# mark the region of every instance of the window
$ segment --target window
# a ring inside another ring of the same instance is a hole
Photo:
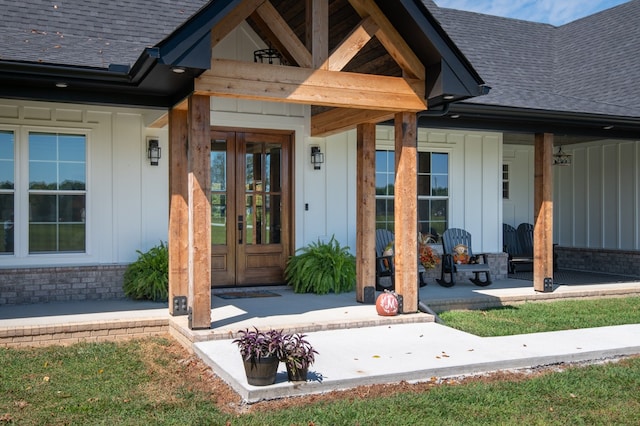
[[[449,192],[449,165],[447,153],[418,152],[417,183],[418,231],[424,234],[431,234],[436,242],[447,227]],[[376,228],[390,229],[393,233],[394,223],[394,196],[395,174],[395,160],[393,151],[380,150],[376,152]]]
[[[83,135],[30,132],[28,141],[29,169],[29,253],[56,252],[85,252],[86,228],[85,223],[86,201],[86,137]]]
[[[503,164],[502,171],[502,185],[503,199],[509,199],[509,164]]]
[[[0,254],[12,254],[14,251],[14,199],[15,183],[14,178],[15,174],[14,133],[9,131],[0,131],[0,221],[3,225],[0,229]]]

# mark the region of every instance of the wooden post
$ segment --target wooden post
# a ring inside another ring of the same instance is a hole
[[[356,224],[356,273],[357,279],[356,296],[357,302],[370,303],[375,303],[375,166],[375,150],[376,124],[359,124],[357,128],[357,188],[356,213],[357,217]]]
[[[311,5],[312,8],[311,13],[311,26],[312,30],[311,39],[312,64],[314,69],[328,69],[328,56],[329,12],[329,0],[312,0]]]
[[[403,313],[417,312],[418,306],[418,289],[417,264],[418,260],[417,239],[417,119],[415,113],[404,112],[395,114],[395,148],[396,172],[394,206],[395,242],[395,251],[394,255],[395,267],[395,286],[396,292],[403,297]]]
[[[188,152],[188,179],[189,213],[189,303],[191,310],[190,325],[191,329],[209,329],[211,325],[211,220],[210,189],[211,185],[210,166],[210,101],[208,96],[192,95],[188,102],[189,131]]]
[[[545,291],[545,279],[553,279],[553,173],[552,169],[553,139],[553,134],[543,133],[545,134],[535,134],[534,173],[534,254],[533,283],[535,291]]]
[[[170,194],[168,248],[169,254],[169,289],[168,293],[169,311],[170,315],[186,315],[186,306],[174,306],[174,297],[187,297],[189,280],[188,267],[188,241],[188,224],[189,220],[188,209],[187,141],[188,137],[188,119],[186,110],[171,109],[169,113],[169,190]]]

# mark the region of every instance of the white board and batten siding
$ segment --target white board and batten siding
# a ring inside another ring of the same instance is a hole
[[[640,250],[640,244],[640,146],[640,141],[626,140],[603,140],[586,144],[563,146],[563,151],[573,154],[571,167],[554,167],[554,240],[564,246],[628,250]]]
[[[129,263],[137,257],[136,250],[145,250],[166,240],[168,215],[168,164],[167,153],[160,161],[159,166],[151,166],[146,156],[146,137],[151,136],[158,137],[164,154],[168,152],[166,132],[146,128],[162,112],[150,110],[7,100],[0,99],[0,130],[12,130],[15,135],[15,254],[0,256],[0,267],[79,265],[88,264],[114,264]],[[28,243],[29,214],[28,183],[28,132],[77,133],[86,135],[86,253],[29,254]]]

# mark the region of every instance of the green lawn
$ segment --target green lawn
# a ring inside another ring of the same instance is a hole
[[[472,311],[449,311],[438,314],[447,326],[485,337],[510,335],[563,330],[627,324],[640,324],[640,297],[630,297],[628,298],[608,298],[585,300],[569,300],[549,302],[532,302],[519,305]]]
[[[340,399],[307,399],[289,408],[247,413],[229,409],[229,389],[211,376],[201,363],[197,363],[175,342],[167,338],[149,338],[130,342],[78,344],[72,346],[23,349],[0,349],[0,424],[37,425],[148,425],[436,425],[486,424],[591,425],[637,425],[640,417],[640,357],[628,358],[615,363],[569,368],[561,372],[550,372],[523,377],[497,377],[454,384],[405,386],[402,393],[393,392],[386,396],[361,398],[347,391]],[[478,314],[476,321],[495,321],[496,326],[484,327],[519,333],[529,330],[541,331],[534,323],[545,322],[555,324],[553,329],[609,325],[637,320],[639,298],[590,301],[541,303],[474,313],[458,312],[442,313],[446,321],[453,323],[453,318]],[[567,327],[561,322],[570,320],[574,321]]]

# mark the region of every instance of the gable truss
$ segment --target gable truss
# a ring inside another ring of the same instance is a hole
[[[201,95],[242,98],[261,101],[299,103],[336,108],[312,116],[312,135],[317,136],[331,134],[351,128],[362,122],[377,122],[389,118],[393,113],[402,111],[415,112],[427,109],[425,97],[425,67],[395,29],[373,0],[349,0],[350,5],[362,19],[332,51],[328,53],[328,0],[307,0],[307,44],[311,45],[310,49],[303,43],[269,0],[244,0],[212,29],[212,48],[244,20],[250,17],[267,38],[269,43],[277,48],[293,66],[282,66],[212,58],[211,68],[195,80],[195,92]],[[374,36],[402,69],[403,77],[395,77],[342,71]]]

